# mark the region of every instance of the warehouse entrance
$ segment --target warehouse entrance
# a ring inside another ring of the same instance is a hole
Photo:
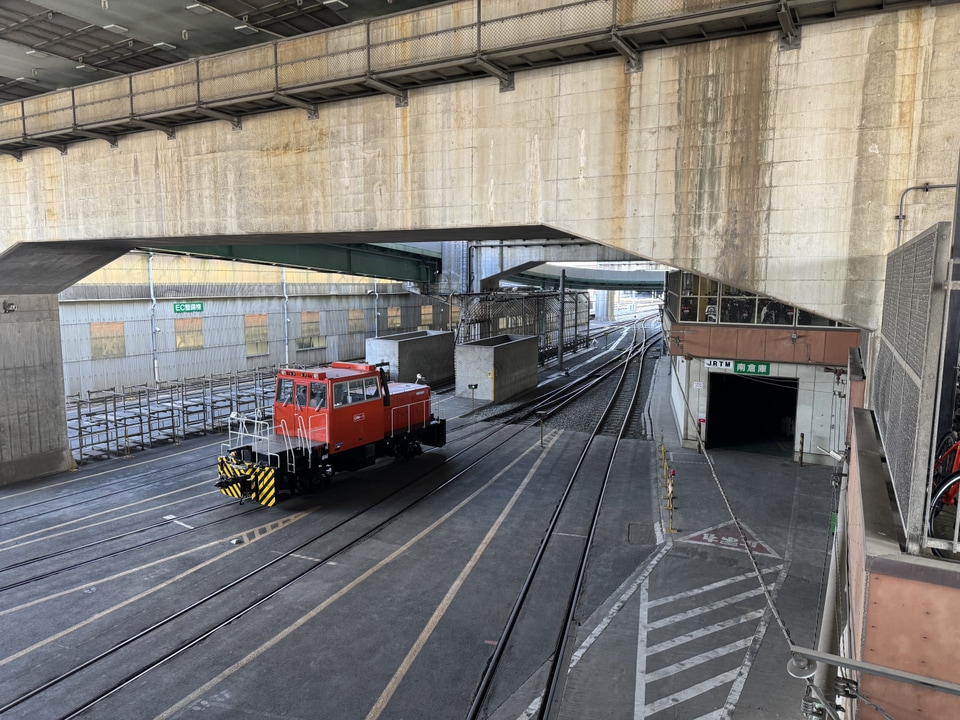
[[[710,373],[705,445],[709,448],[734,448],[746,451],[792,456],[793,451],[798,390],[798,379],[745,376],[726,373]]]

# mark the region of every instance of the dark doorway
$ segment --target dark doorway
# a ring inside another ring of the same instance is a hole
[[[798,380],[794,378],[777,378],[719,373],[710,373],[705,445],[709,448],[724,447],[767,454],[792,456],[797,406]]]

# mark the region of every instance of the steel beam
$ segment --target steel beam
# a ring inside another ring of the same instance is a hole
[[[440,268],[440,258],[392,249],[382,249],[375,245],[293,244],[263,244],[187,245],[170,247],[150,248],[155,253],[174,253],[301,268],[330,272],[341,272],[349,274],[420,283],[432,282]]]

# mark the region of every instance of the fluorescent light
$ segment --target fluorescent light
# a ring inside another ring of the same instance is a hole
[[[213,9],[205,5],[198,3],[193,3],[195,4],[187,5],[185,9],[193,13],[200,15],[204,15],[213,12]]]
[[[176,46],[166,42],[158,42],[154,43],[153,47],[164,50],[172,50],[176,49]]]
[[[37,78],[27,77],[18,77],[12,82],[19,83],[29,83],[34,84],[38,82]]]
[[[248,34],[246,35],[257,33],[258,29],[248,24],[242,24],[234,27],[235,30],[243,34]]]
[[[323,4],[324,6],[334,10],[341,10],[347,8],[348,4],[342,0],[324,0]]]
[[[111,24],[103,26],[105,30],[119,34],[124,34],[128,32],[128,28],[118,25],[114,24]]]
[[[36,49],[30,49],[25,51],[26,54],[36,58],[42,58],[51,56],[47,53]]]
[[[97,71],[97,68],[93,66],[84,63],[76,64],[76,69],[87,72],[93,72]]]

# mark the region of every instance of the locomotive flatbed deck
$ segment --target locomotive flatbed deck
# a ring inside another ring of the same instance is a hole
[[[307,438],[288,437],[279,435],[271,435],[261,439],[254,440],[251,446],[252,452],[263,455],[271,454],[278,455],[284,453],[289,447],[298,448],[314,448],[324,444],[322,441],[312,441]]]

